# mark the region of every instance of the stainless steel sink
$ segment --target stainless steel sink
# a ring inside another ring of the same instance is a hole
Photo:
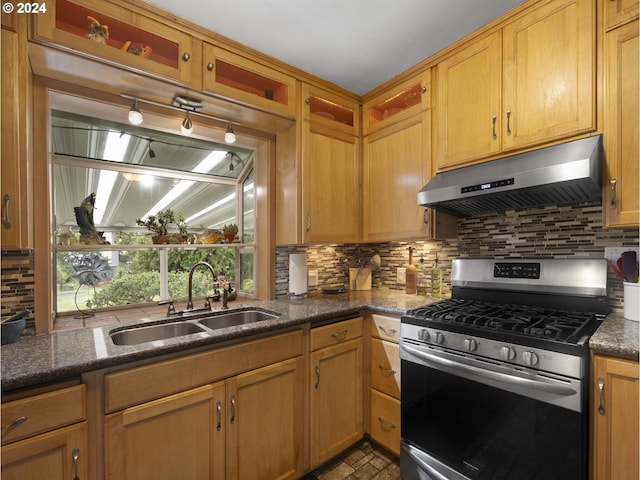
[[[160,324],[148,326],[134,327],[121,330],[110,332],[110,337],[115,345],[135,345],[148,342],[173,338],[196,333],[204,332],[205,330],[196,324],[188,322],[174,322],[170,323]]]
[[[215,315],[197,321],[210,329],[216,329],[252,323],[279,317],[277,315],[257,310],[245,310]]]

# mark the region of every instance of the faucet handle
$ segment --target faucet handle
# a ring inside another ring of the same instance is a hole
[[[164,305],[168,304],[167,315],[168,316],[170,316],[176,314],[175,306],[174,305],[172,300],[171,299],[169,300],[160,301],[157,305]]]

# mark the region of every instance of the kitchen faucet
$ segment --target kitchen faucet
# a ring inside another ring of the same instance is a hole
[[[201,261],[194,264],[191,268],[189,273],[188,284],[188,295],[187,310],[193,309],[193,303],[192,299],[193,295],[193,275],[196,268],[202,266],[206,268],[211,272],[214,282],[217,282],[217,276],[213,268],[208,262]],[[208,299],[207,302],[208,305]]]

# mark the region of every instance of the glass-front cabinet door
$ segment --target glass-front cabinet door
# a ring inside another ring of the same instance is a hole
[[[360,129],[360,106],[356,100],[307,84],[302,84],[302,119],[324,125],[330,128],[344,132],[353,135],[359,135]]]

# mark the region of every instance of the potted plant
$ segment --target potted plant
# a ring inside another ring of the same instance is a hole
[[[223,235],[227,243],[232,243],[235,239],[238,232],[238,226],[234,223],[230,224],[227,224],[223,226]]]
[[[181,235],[183,231],[186,232],[186,226],[182,214],[179,215],[177,224],[175,214],[172,209],[160,210],[156,215],[149,215],[146,220],[139,219],[135,220],[137,224],[146,228],[155,234],[152,238],[153,244],[166,244],[170,242],[171,237],[168,232],[168,225],[172,224],[172,223],[177,225]]]

